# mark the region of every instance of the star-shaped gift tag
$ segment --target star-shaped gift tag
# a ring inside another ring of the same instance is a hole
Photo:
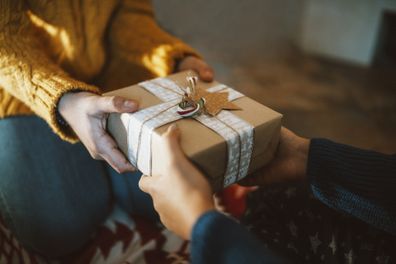
[[[204,99],[206,112],[207,113],[212,116],[216,116],[221,110],[241,110],[241,108],[236,105],[228,100],[229,93],[227,92],[216,92],[212,93],[207,91],[203,89],[196,89],[192,97],[193,101],[198,101],[202,98]]]

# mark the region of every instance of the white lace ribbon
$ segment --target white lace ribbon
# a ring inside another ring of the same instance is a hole
[[[182,100],[183,90],[172,80],[165,78],[159,78],[152,80],[143,82],[138,85],[155,95],[164,102],[160,104],[140,110],[134,113],[125,113],[121,115],[121,120],[127,126],[128,144],[128,158],[132,165],[136,166],[144,174],[151,175],[152,171],[152,148],[151,144],[153,131],[157,128],[182,118],[176,111],[178,103]],[[227,144],[227,165],[224,177],[224,186],[227,186],[245,177],[248,171],[253,147],[253,134],[254,128],[252,125],[226,110],[222,110],[219,114],[213,117],[202,114],[193,118],[217,133],[224,138]],[[244,96],[244,95],[225,85],[221,84],[210,88],[206,91],[212,92],[227,91],[229,94],[229,100],[232,101]]]

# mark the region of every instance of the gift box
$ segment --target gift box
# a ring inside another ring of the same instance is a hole
[[[139,101],[140,110],[134,113],[110,114],[107,124],[107,129],[116,141],[119,147],[133,165],[145,174],[150,175],[158,173],[158,166],[162,159],[158,150],[161,147],[159,143],[160,137],[172,123],[176,123],[181,131],[181,147],[189,158],[208,178],[214,190],[218,190],[238,181],[247,175],[266,165],[272,159],[278,144],[280,133],[282,115],[227,86],[218,82],[207,83],[199,81],[194,76],[195,86],[190,88],[192,72],[182,72],[167,77],[154,79],[104,94],[107,96],[116,95]],[[197,89],[200,93],[194,92],[197,103],[192,102],[194,108],[188,103],[192,88]]]

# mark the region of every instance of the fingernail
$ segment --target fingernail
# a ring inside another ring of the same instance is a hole
[[[127,100],[124,102],[124,106],[131,109],[134,108],[136,108],[137,104],[133,101]]]

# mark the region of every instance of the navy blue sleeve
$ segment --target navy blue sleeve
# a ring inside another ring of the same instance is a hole
[[[232,219],[216,211],[211,211],[201,216],[195,225],[192,232],[191,247],[191,259],[193,264],[209,264],[213,263],[220,264],[224,263],[231,264],[250,263],[248,264],[263,263],[289,263],[288,261],[276,255],[267,249],[242,226]]]
[[[311,141],[307,167],[307,175],[310,181],[313,193],[317,198],[330,207],[337,210],[351,215],[378,228],[396,235],[396,155],[388,155],[340,144],[324,139],[312,139]]]

